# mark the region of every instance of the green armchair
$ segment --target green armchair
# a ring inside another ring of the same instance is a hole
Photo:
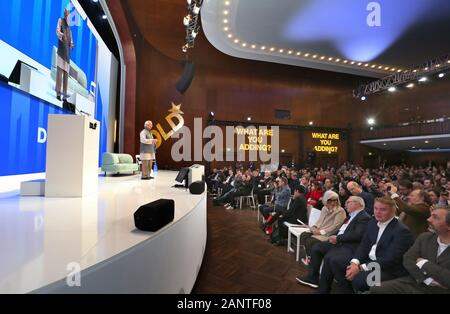
[[[106,152],[102,154],[102,172],[105,172],[105,177],[108,172],[117,174],[122,173],[127,173],[132,172],[133,174],[137,171],[139,171],[139,167],[137,163],[134,163],[132,156],[128,154],[118,154]]]

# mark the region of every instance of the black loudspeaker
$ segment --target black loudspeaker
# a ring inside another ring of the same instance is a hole
[[[145,231],[156,231],[163,227],[174,219],[174,200],[168,199],[159,199],[159,200],[149,203],[138,208],[138,209],[134,214],[134,219],[136,228]]]
[[[182,76],[176,84],[176,90],[182,94],[188,89],[192,81],[194,75],[195,67],[193,62],[188,60],[184,62],[184,70]]]
[[[196,181],[190,184],[192,185],[189,186],[189,190],[191,194],[202,194],[205,190],[205,185],[204,181]]]

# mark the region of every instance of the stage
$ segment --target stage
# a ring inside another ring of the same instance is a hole
[[[63,198],[21,197],[15,181],[11,179],[9,187],[0,187],[0,293],[189,293],[194,285],[202,261],[206,243],[206,192],[201,195],[192,195],[186,189],[172,188],[177,172],[159,171],[154,180],[140,180],[140,175],[112,177],[99,176],[99,192],[82,198]],[[175,220],[155,233],[135,230],[133,214],[138,207],[160,198],[175,199]],[[77,269],[81,270],[80,285],[76,285]],[[44,175],[33,175],[34,180]]]

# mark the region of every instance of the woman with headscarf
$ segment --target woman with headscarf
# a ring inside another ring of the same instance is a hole
[[[306,257],[302,261],[305,265],[309,265],[309,258],[313,245],[319,242],[328,241],[330,236],[336,234],[346,219],[346,212],[341,206],[338,194],[331,190],[326,192],[323,197],[323,207],[318,221],[312,226],[310,226],[310,232],[304,232],[300,237],[300,243],[305,247]]]

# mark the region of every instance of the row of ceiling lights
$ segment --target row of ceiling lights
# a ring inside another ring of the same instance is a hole
[[[404,71],[403,69],[399,69],[395,67],[391,67],[387,66],[349,60],[341,58],[337,58],[325,56],[307,52],[296,51],[289,49],[278,48],[274,47],[270,47],[266,45],[262,45],[250,44],[246,42],[242,42],[239,38],[235,38],[230,29],[228,16],[230,12],[228,8],[230,6],[231,2],[228,0],[224,2],[226,8],[221,12],[224,16],[222,21],[223,25],[223,30],[225,33],[227,38],[235,44],[244,48],[250,48],[256,50],[269,51],[275,53],[282,54],[286,54],[292,56],[296,56],[306,58],[310,58],[327,62],[331,62],[360,67],[368,68],[381,71],[400,72]]]
[[[215,113],[211,111],[209,115],[211,120],[212,119],[213,119],[215,115]],[[246,119],[248,122],[252,121],[252,119],[249,115]],[[314,124],[314,122],[313,121],[309,121],[308,125],[309,124],[311,126],[315,125]]]
[[[418,78],[418,83],[424,83],[430,80],[429,79],[427,76],[426,76],[424,76],[419,79]],[[389,88],[388,87],[388,91],[392,93],[397,91],[397,87],[393,86]],[[410,89],[414,88],[416,85],[412,82],[404,86]],[[446,73],[442,72],[437,75],[438,78],[441,79],[445,77],[446,75]],[[367,100],[367,96],[362,96],[361,99],[363,101]],[[450,60],[448,62],[450,65]]]

